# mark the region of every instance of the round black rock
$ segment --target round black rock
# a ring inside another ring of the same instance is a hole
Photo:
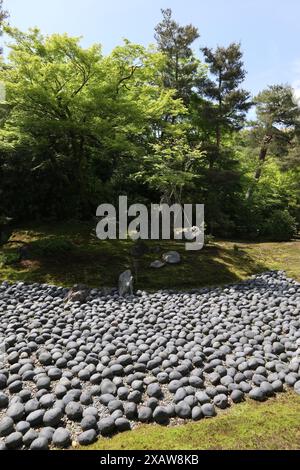
[[[166,407],[162,407],[160,406],[156,408],[153,413],[153,418],[155,422],[161,425],[165,425],[168,424],[170,417],[170,416]]]
[[[85,431],[87,431],[93,429],[97,429],[97,420],[96,416],[90,415],[86,415],[82,420],[80,425],[82,430]]]
[[[7,408],[7,407],[9,403],[9,399],[7,395],[1,392],[0,393],[0,410],[3,409]]]
[[[238,390],[234,390],[231,394],[230,397],[233,403],[242,403],[240,402],[244,401],[244,393],[242,391]]]
[[[261,402],[266,400],[266,393],[259,387],[255,387],[250,391],[249,396],[252,399],[256,401],[261,401]]]
[[[21,421],[17,423],[15,429],[16,427],[16,431],[22,433],[20,434],[25,435],[30,428],[30,424],[26,421]]]
[[[143,423],[146,423],[151,421],[152,419],[152,409],[148,407],[143,406],[139,408],[138,413],[138,420]]]
[[[210,404],[205,404],[201,406],[201,410],[205,418],[211,418],[215,416],[216,416],[216,411],[214,405]]]
[[[175,405],[175,409],[176,415],[180,418],[185,419],[190,419],[192,414],[190,405],[185,401],[182,401]]]
[[[68,403],[65,409],[65,412],[68,418],[73,421],[79,421],[82,419],[83,409],[81,405],[79,403],[75,402],[72,402]]]
[[[14,423],[13,419],[7,416],[0,420],[0,437],[4,437],[14,432]]]
[[[23,440],[23,442],[26,447],[29,448],[33,441],[37,439],[38,439],[39,435],[37,431],[32,429],[31,429],[24,435]]]
[[[51,365],[52,363],[52,358],[51,354],[47,352],[44,352],[39,355],[39,360],[42,365]]]
[[[216,406],[221,409],[226,409],[229,405],[227,396],[223,394],[222,394],[215,396],[213,400],[215,406]]]
[[[46,411],[43,417],[43,424],[48,427],[52,427],[56,428],[60,423],[63,417],[63,413],[60,408],[56,408]]]
[[[126,418],[130,420],[131,421],[136,419],[137,417],[137,407],[136,403],[125,403],[124,407],[124,411]]]
[[[300,381],[297,381],[294,386],[294,390],[299,396],[300,394]]]
[[[96,431],[97,430],[91,429],[84,432],[78,436],[78,443],[83,446],[87,446],[93,444],[97,439],[97,435]]]
[[[109,418],[104,418],[99,421],[98,424],[98,429],[101,435],[104,436],[110,436],[115,432],[116,428],[114,420],[112,418],[108,417]]]
[[[52,440],[54,446],[60,448],[68,448],[71,444],[71,436],[68,430],[64,428],[59,428],[54,432]]]
[[[32,427],[36,427],[40,426],[43,422],[43,419],[45,412],[44,410],[38,410],[31,413],[27,416],[26,420],[30,425]]]
[[[52,441],[53,435],[55,431],[55,428],[51,427],[47,426],[49,427],[43,427],[40,432],[39,434],[39,438],[40,437],[46,438],[49,443],[49,445]]]
[[[3,374],[0,373],[0,390],[2,390],[6,388],[7,384],[7,377]]]
[[[202,410],[200,406],[195,406],[192,410],[192,418],[194,421],[198,421],[202,419],[203,417],[203,415]]]
[[[5,445],[8,450],[16,450],[21,448],[23,444],[23,435],[19,432],[15,432],[6,437],[5,441]]]
[[[129,431],[131,430],[131,426],[130,421],[125,418],[117,418],[115,422],[116,431],[119,432],[124,432]]]
[[[25,414],[25,410],[24,405],[20,403],[16,403],[16,404],[10,406],[7,411],[6,414],[8,417],[12,418],[14,422],[16,422],[21,421]]]
[[[159,399],[163,396],[163,394],[161,388],[159,384],[153,383],[154,384],[150,384],[147,388],[147,393],[149,397],[153,397]]]
[[[35,451],[45,451],[49,449],[49,445],[48,440],[44,437],[39,437],[32,442],[30,446],[30,450]]]

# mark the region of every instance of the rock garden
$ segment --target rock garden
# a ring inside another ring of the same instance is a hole
[[[116,289],[109,293],[94,289],[87,291],[86,298],[70,296],[68,289],[47,285],[3,282],[0,287],[0,448],[41,450],[84,446],[117,433],[127,431],[141,423],[154,423],[165,426],[213,417],[218,413],[247,399],[263,401],[292,387],[300,395],[300,284],[290,279],[282,272],[268,272],[241,283],[221,288],[206,288],[189,292],[160,291],[152,294],[140,291],[122,298]]]

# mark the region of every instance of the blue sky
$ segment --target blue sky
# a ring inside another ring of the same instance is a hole
[[[3,0],[11,15],[10,23],[23,30],[36,25],[45,33],[64,32],[76,36],[83,36],[82,45],[87,46],[96,42],[102,44],[104,52],[108,53],[115,46],[121,43],[123,38],[146,45],[154,42],[153,35],[154,28],[161,18],[160,9],[171,7],[175,18],[182,24],[192,23],[199,28],[201,39],[194,45],[197,53],[201,46],[227,45],[233,41],[240,41],[244,52],[244,60],[248,74],[244,86],[254,94],[268,85],[276,83],[290,83],[300,88],[300,57],[299,36],[300,0],[127,0]]]

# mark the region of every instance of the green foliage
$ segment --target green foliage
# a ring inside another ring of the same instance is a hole
[[[206,235],[205,236],[205,244],[206,246],[209,245],[213,244],[215,241],[216,240],[214,236],[208,234]]]
[[[300,227],[300,110],[294,103],[291,87],[283,85],[272,86],[258,94],[256,99],[257,121],[246,123],[246,113],[252,105],[249,94],[242,86],[246,73],[240,44],[233,43],[227,47],[202,48],[205,65],[193,50],[200,31],[193,25],[182,26],[174,20],[170,9],[162,10],[163,18],[155,30],[156,46],[144,47],[126,40],[108,55],[104,55],[100,44],[83,49],[80,39],[58,34],[45,36],[36,28],[25,33],[4,25],[5,16],[0,0],[0,25],[11,38],[10,53],[0,64],[0,79],[6,87],[6,101],[0,104],[0,215],[12,217],[17,221],[37,220],[91,219],[101,203],[117,203],[118,196],[127,194],[130,203],[204,203],[208,235],[224,237],[273,238],[293,236],[294,231],[289,229],[288,215],[282,216],[282,232],[270,221],[267,228],[266,222],[275,211],[287,211]]]
[[[299,167],[300,163],[299,154],[298,140],[300,117],[300,109],[295,103],[293,97],[293,91],[290,86],[282,85],[276,85],[264,90],[257,96],[256,100],[257,120],[253,125],[249,135],[249,143],[255,151],[257,155],[257,161],[253,179],[248,189],[247,195],[247,199],[251,199],[256,189],[257,184],[261,178],[264,171],[267,159],[270,155],[274,156],[278,159],[278,163],[283,169]]]
[[[28,247],[31,255],[39,257],[54,257],[56,258],[70,253],[74,251],[75,247],[72,242],[64,238],[45,238],[32,242]]]
[[[165,87],[176,90],[176,96],[182,99],[185,104],[189,103],[193,94],[193,89],[199,81],[203,77],[204,69],[200,62],[195,56],[192,49],[192,45],[199,37],[198,29],[192,25],[180,26],[172,17],[172,13],[171,9],[162,10],[163,20],[159,23],[155,29],[155,38],[158,44],[159,50],[166,56],[166,62],[163,71],[163,78]]]
[[[0,246],[8,242],[13,230],[12,227],[12,219],[0,215]]]
[[[141,170],[134,175],[135,179],[146,181],[150,187],[159,191],[165,201],[171,203],[171,202],[182,203],[187,191],[193,187],[197,179],[197,170],[204,155],[200,148],[192,148],[185,139],[180,137],[176,140],[172,139],[165,139],[163,143],[152,144],[153,153],[143,158]]]
[[[2,267],[7,266],[13,265],[18,262],[19,262],[20,258],[20,255],[16,252],[8,252],[4,253],[0,253],[0,268],[4,268]]]
[[[95,222],[78,223],[73,221],[66,223],[31,224],[14,231],[12,240],[24,241],[26,258],[22,257],[18,263],[0,268],[0,281],[7,280],[11,282],[24,281],[31,283],[36,282],[67,286],[78,284],[84,284],[98,288],[103,287],[112,287],[117,285],[119,274],[127,269],[134,271],[134,260],[131,254],[135,243],[129,240],[109,240],[101,242],[90,235],[95,229]],[[135,285],[137,289],[155,290],[160,289],[177,289],[184,290],[211,285],[213,286],[237,282],[252,275],[269,270],[286,270],[289,275],[300,281],[300,260],[299,256],[300,240],[289,243],[251,243],[238,241],[239,252],[235,253],[233,248],[235,243],[207,236],[205,249],[195,252],[186,252],[185,243],[180,241],[146,241],[147,253],[141,258],[138,270],[138,278]],[[150,263],[155,259],[157,245],[161,253],[177,250],[182,258],[182,264],[175,266],[168,266],[156,272],[155,277],[149,267]],[[55,248],[48,254],[41,250],[39,255],[35,247],[48,245],[50,240],[66,240],[75,248],[61,253],[56,248],[58,242],[54,242]],[[11,244],[0,248],[0,254],[20,253],[20,246]]]
[[[293,98],[293,91],[291,86],[279,85],[273,85],[259,93],[255,100],[257,109],[257,115],[259,120],[267,126],[285,126],[286,128],[293,127],[297,118],[299,117],[299,109]]]
[[[17,203],[14,209],[20,219],[24,205],[28,217],[91,217],[101,201],[106,185],[123,166],[126,159],[130,164],[144,153],[145,147],[156,140],[157,128],[161,132],[170,125],[163,120],[166,114],[174,116],[185,111],[181,101],[174,98],[174,91],[163,89],[160,71],[165,61],[161,53],[126,42],[124,46],[118,47],[107,57],[102,57],[99,45],[84,50],[76,38],[56,34],[45,38],[36,28],[26,34],[11,28],[5,29],[13,39],[8,67],[4,66],[1,74],[7,90],[6,116],[2,125],[0,151],[6,188],[4,192],[9,194],[9,187],[17,188]]]
[[[271,215],[266,221],[263,228],[263,235],[264,235],[273,241],[288,241],[296,235],[297,231],[296,221],[294,217],[291,216],[287,210],[275,210]]]
[[[246,74],[242,60],[243,55],[241,51],[240,44],[233,43],[226,48],[222,47],[218,47],[214,50],[207,48],[202,48],[205,60],[209,67],[210,77],[205,77],[200,84],[199,88],[204,100],[199,110],[202,120],[206,121],[206,128],[211,129],[213,136],[210,146],[208,146],[210,167],[212,168],[220,159],[224,137],[230,132],[241,129],[245,121],[247,111],[251,108],[250,93],[240,88]]]

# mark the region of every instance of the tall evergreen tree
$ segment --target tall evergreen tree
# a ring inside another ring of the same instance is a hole
[[[293,89],[287,85],[274,85],[261,92],[256,98],[257,121],[254,125],[251,132],[252,145],[259,148],[258,163],[254,177],[254,184],[248,189],[247,198],[249,199],[253,192],[255,185],[261,178],[264,165],[270,152],[279,159],[283,167],[299,164],[298,154],[298,139],[300,123],[300,110],[293,98]]]
[[[199,79],[200,65],[199,60],[195,57],[191,46],[199,37],[198,29],[192,25],[180,26],[172,17],[172,9],[162,10],[163,20],[159,23],[155,29],[155,38],[158,44],[158,48],[166,57],[166,66],[164,72],[164,83],[165,87],[177,90],[177,94],[176,98],[182,98],[185,104],[189,104],[192,91]]]
[[[200,112],[204,114],[203,118],[208,122],[213,131],[214,139],[210,154],[210,167],[213,168],[221,153],[223,133],[241,129],[245,121],[246,114],[252,105],[250,101],[250,93],[240,88],[241,84],[244,80],[246,73],[244,69],[240,44],[233,43],[226,48],[220,46],[215,50],[204,48],[201,49],[205,57],[205,61],[208,65],[211,76],[203,80],[199,88],[200,93],[207,99],[202,105],[202,109]]]

